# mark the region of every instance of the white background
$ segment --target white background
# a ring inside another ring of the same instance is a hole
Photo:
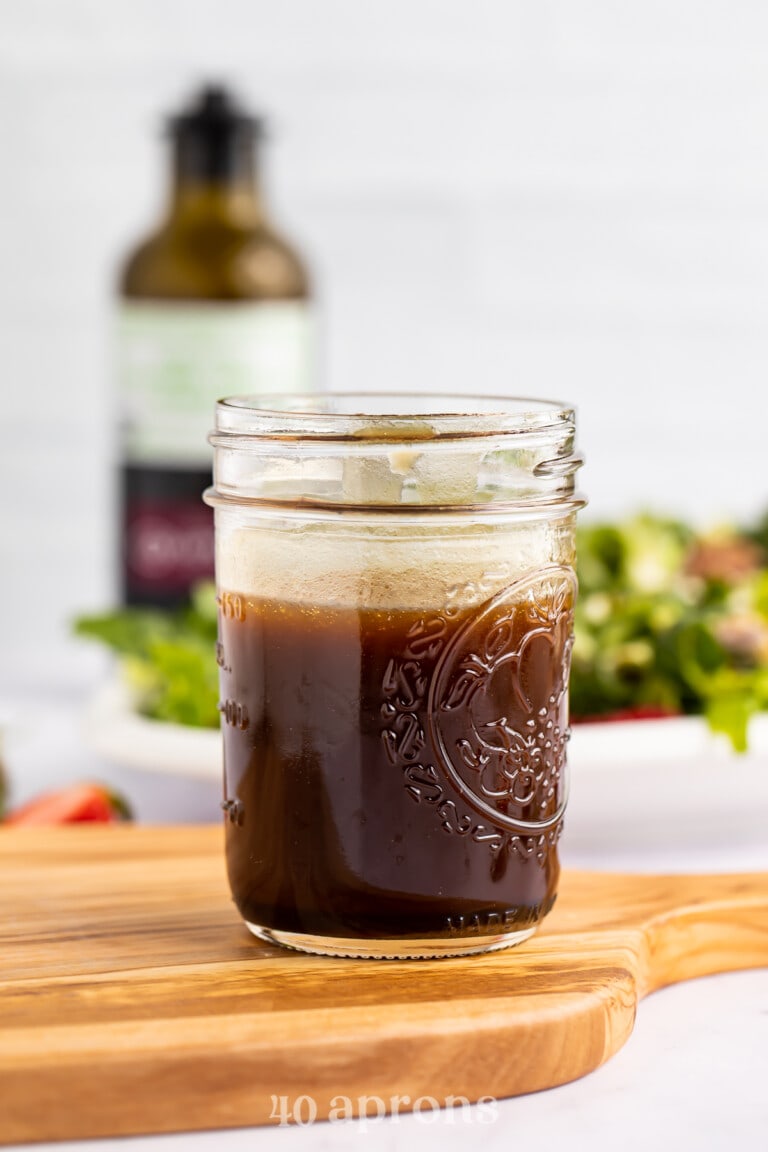
[[[764,450],[768,345],[768,6],[755,0],[371,0],[0,0],[0,679],[39,679],[41,657],[53,674],[79,675],[84,653],[66,646],[67,621],[74,612],[106,606],[112,597],[113,562],[111,307],[120,256],[154,223],[163,203],[162,121],[202,79],[225,79],[272,122],[266,181],[275,218],[303,250],[313,270],[322,319],[324,383],[340,388],[415,387],[550,394],[577,403],[592,516],[646,505],[704,520],[751,516],[768,504]]]

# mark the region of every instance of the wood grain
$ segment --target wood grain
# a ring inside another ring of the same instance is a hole
[[[80,828],[2,831],[0,835],[0,908],[4,936],[0,973],[0,1137],[7,1142],[191,1130],[269,1123],[275,1097],[312,1096],[320,1119],[336,1097],[402,1097],[400,1112],[420,1097],[505,1097],[560,1084],[590,1073],[620,1048],[631,1032],[639,999],[662,985],[712,972],[768,965],[768,875],[669,877],[566,873],[556,908],[536,937],[516,949],[468,958],[427,961],[334,960],[292,954],[258,942],[243,927],[231,903],[224,873],[222,835],[218,828]]]

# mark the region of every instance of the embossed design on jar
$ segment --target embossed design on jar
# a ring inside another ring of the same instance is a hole
[[[446,795],[447,782],[432,762],[432,751],[428,746],[426,711],[431,679],[437,662],[446,645],[450,628],[441,614],[416,619],[409,630],[405,650],[389,660],[382,682],[384,699],[380,711],[382,722],[381,739],[389,763],[402,770],[406,792],[415,803],[432,806],[442,829],[448,835],[486,844],[493,854],[504,847],[505,837],[498,829],[477,820],[474,815],[460,809],[453,794]]]
[[[565,797],[565,751],[567,739],[567,690],[571,651],[575,579],[570,569],[553,566],[527,576],[484,603],[450,635],[451,612],[421,618],[413,624],[405,650],[389,660],[382,682],[381,737],[390,764],[401,769],[406,790],[413,802],[431,807],[443,832],[457,839],[483,843],[500,862],[506,855],[543,864],[561,836]],[[504,707],[494,708],[497,697]]]
[[[567,696],[576,580],[571,569],[553,566],[523,578],[489,601],[454,633],[441,655],[431,678],[427,707],[428,730],[442,769],[457,792],[474,810],[514,835],[509,849],[524,857],[542,850],[561,821],[566,801]]]

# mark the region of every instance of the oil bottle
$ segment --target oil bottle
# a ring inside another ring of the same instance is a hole
[[[120,548],[123,603],[165,606],[184,604],[194,583],[213,577],[213,516],[200,497],[211,481],[212,452],[207,443],[217,399],[226,395],[305,392],[315,387],[309,276],[301,256],[271,225],[259,180],[259,145],[263,136],[263,122],[242,110],[226,88],[207,86],[169,124],[172,175],[168,211],[157,229],[128,255],[120,276],[118,331],[118,385],[121,416],[120,451]]]

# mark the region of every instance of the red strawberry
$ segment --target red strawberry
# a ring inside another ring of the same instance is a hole
[[[15,810],[8,813],[4,821],[5,825],[24,826],[47,826],[81,822],[91,822],[110,823],[130,818],[130,811],[125,801],[101,785],[86,783],[78,783],[53,792],[46,793],[34,798]]]

